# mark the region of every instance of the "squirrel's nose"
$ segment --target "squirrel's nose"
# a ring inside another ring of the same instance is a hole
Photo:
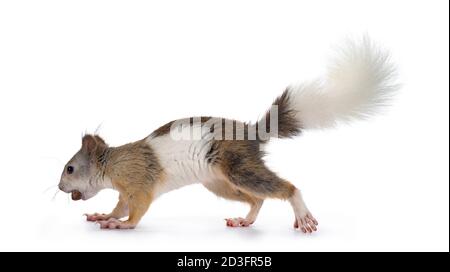
[[[64,191],[64,185],[60,183],[58,186],[58,188],[62,191]]]

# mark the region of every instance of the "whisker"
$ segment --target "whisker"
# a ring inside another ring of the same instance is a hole
[[[47,192],[51,189],[58,186],[59,185],[53,185],[45,189],[42,193],[45,194]]]
[[[101,122],[95,130],[94,134],[97,135],[98,135],[99,132],[103,124],[103,122]]]
[[[52,198],[52,201],[54,201],[57,195],[60,191],[58,188]]]

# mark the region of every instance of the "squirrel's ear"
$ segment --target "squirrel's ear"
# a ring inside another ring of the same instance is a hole
[[[97,143],[97,142],[94,136],[87,134],[89,135],[85,135],[82,139],[82,151],[89,155],[96,149]]]
[[[98,135],[94,135],[95,139],[96,140],[98,144],[103,145],[107,145],[105,141],[99,136]]]

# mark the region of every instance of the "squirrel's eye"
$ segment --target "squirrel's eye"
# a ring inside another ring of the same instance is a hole
[[[67,168],[67,172],[68,174],[72,174],[74,170],[74,167],[72,166],[68,166]]]

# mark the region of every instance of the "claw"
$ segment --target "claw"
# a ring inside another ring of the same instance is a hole
[[[302,216],[300,216],[296,217],[296,219],[294,223],[294,227],[295,229],[299,229],[304,233],[312,233],[316,231],[317,231],[317,227],[316,227],[318,224],[317,220],[308,212],[308,213]]]
[[[253,222],[243,218],[239,217],[240,218],[231,218],[225,219],[226,223],[226,226],[231,227],[249,227]]]
[[[135,225],[128,223],[130,222],[125,221],[121,221],[117,219],[111,218],[107,220],[97,221],[100,225],[100,228],[103,229],[134,229],[135,227]]]

